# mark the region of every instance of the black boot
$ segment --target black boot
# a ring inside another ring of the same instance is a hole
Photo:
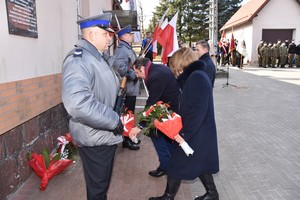
[[[204,186],[206,190],[206,193],[202,196],[195,198],[195,200],[219,200],[219,196],[216,188],[212,174],[206,174],[199,177]]]
[[[174,200],[174,196],[175,197],[178,190],[180,186],[181,182],[181,180],[171,178],[168,176],[167,180],[167,184],[165,192],[163,195],[164,196],[154,197],[149,198],[149,200]]]
[[[131,150],[138,150],[140,148],[139,145],[131,141],[131,140],[129,137],[125,137],[124,135],[124,140],[122,144],[122,147],[125,148],[129,148]]]

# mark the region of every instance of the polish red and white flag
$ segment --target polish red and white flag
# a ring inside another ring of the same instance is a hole
[[[162,30],[159,34],[157,40],[159,44],[163,47],[162,57],[161,59],[163,64],[167,64],[168,62],[168,57],[172,56],[175,51],[179,49],[178,41],[177,36],[176,26],[178,15],[178,11],[173,17],[166,27],[162,29]]]
[[[156,58],[157,54],[157,39],[159,34],[162,30],[162,28],[161,27],[164,21],[164,19],[166,15],[169,11],[169,8],[168,8],[163,15],[156,26],[152,35],[152,41],[153,51],[152,49],[153,54],[153,58]]]
[[[235,45],[235,41],[233,31],[232,33],[230,42],[229,51],[230,52],[234,50],[235,50],[236,46]]]

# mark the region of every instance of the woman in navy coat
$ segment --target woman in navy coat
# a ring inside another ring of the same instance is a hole
[[[198,60],[198,56],[189,48],[182,48],[175,52],[170,61],[170,66],[175,76],[179,75],[178,77],[178,81],[181,91],[180,99],[179,114],[182,117],[183,127],[178,136],[174,139],[180,144],[185,140],[194,151],[193,155],[187,156],[178,144],[169,161],[167,169],[167,174],[168,176],[166,189],[163,196],[150,198],[150,200],[173,200],[180,186],[181,180],[192,180],[199,177],[207,192],[202,196],[195,198],[198,200],[218,200],[218,193],[213,178],[212,174],[217,173],[219,169],[218,149],[217,142],[217,136],[215,120],[212,87],[210,80],[205,71],[205,62]]]

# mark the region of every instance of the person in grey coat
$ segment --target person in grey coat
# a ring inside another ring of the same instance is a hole
[[[71,116],[69,124],[70,133],[76,145],[78,145],[78,149],[81,159],[86,183],[87,197],[88,200],[97,199],[106,200],[113,167],[113,162],[117,144],[123,141],[122,137],[123,127],[119,115],[113,109],[115,103],[120,82],[114,70],[109,66],[108,62],[104,57],[104,53],[108,48],[111,39],[109,33],[114,31],[109,28],[111,18],[111,14],[107,13],[82,20],[77,22],[80,26],[82,34],[82,38],[69,53],[66,57],[63,63],[62,76],[62,101],[69,115]]]
[[[218,200],[219,197],[212,174],[219,172],[219,161],[218,154],[217,133],[214,112],[214,106],[211,81],[205,71],[205,63],[197,58],[193,58],[195,53],[189,48],[181,48],[172,55],[170,62],[170,66],[173,72],[183,71],[177,78],[181,91],[179,103],[179,109],[178,113],[182,118],[183,127],[175,138],[175,141],[180,144],[185,140],[194,151],[193,155],[187,156],[178,144],[177,145],[168,163],[166,171],[168,176],[166,188],[163,196],[157,197],[152,197],[148,200],[174,200],[176,194],[180,186],[182,180],[192,180],[199,177],[206,190],[205,194],[195,199],[196,200]]]
[[[136,54],[132,48],[132,44],[134,40],[134,35],[131,28],[131,25],[128,25],[118,31],[117,34],[120,41],[115,51],[114,55],[114,59],[113,66],[120,75],[122,77],[126,76],[127,78],[126,90],[125,105],[126,108],[134,113],[136,103],[136,99],[140,92],[140,86],[138,78],[135,74],[133,70],[132,65],[135,61],[137,57]],[[131,150],[139,150],[139,144],[135,143],[128,137],[124,135],[124,140],[122,146]]]

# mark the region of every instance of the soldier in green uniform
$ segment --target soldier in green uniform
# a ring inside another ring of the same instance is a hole
[[[262,39],[258,45],[256,50],[257,50],[258,59],[258,63],[259,67],[262,67],[262,56],[260,51],[264,44]]]
[[[272,49],[272,44],[271,41],[268,45],[268,50],[269,50],[268,54],[268,58],[267,61],[268,67],[272,67],[272,52],[271,47]]]
[[[262,67],[267,68],[268,61],[269,55],[269,48],[266,42],[264,42],[264,44],[262,48],[260,49],[260,53],[262,57]]]
[[[285,44],[286,43],[282,43],[279,49],[280,62],[280,66],[281,68],[285,68],[287,55],[287,48]]]
[[[279,56],[279,51],[278,47],[276,43],[275,42],[271,48],[271,52],[272,64],[272,68],[275,68],[276,66],[277,59]]]
[[[277,67],[280,67],[280,61],[281,63],[280,56],[280,52],[279,54],[280,49],[279,51],[281,44],[282,44],[280,38],[277,42],[277,44],[276,44],[278,48],[277,47],[278,51],[278,55],[277,59],[278,59],[277,63]]]

